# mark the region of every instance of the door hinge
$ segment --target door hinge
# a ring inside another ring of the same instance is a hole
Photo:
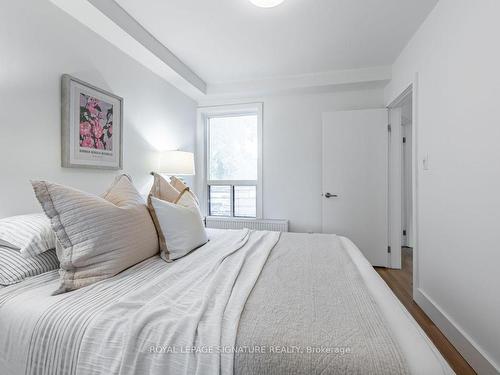
[[[403,230],[403,236],[406,236],[406,232],[407,234],[406,230]]]
[[[388,124],[387,127],[388,132],[391,132],[392,129],[390,124]]]
[[[388,253],[391,253],[391,246],[388,246],[387,251],[388,249]]]
[[[403,143],[406,143],[406,137],[403,137]]]

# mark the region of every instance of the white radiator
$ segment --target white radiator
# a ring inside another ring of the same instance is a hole
[[[227,229],[238,229],[247,228],[255,230],[263,230],[284,232],[288,232],[288,220],[257,219],[239,218],[213,217],[206,217],[206,228]]]

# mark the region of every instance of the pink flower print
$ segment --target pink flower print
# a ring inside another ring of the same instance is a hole
[[[97,100],[94,98],[90,97],[87,103],[86,108],[89,112],[92,118],[98,117],[99,113],[98,109],[96,108],[98,104]]]
[[[91,125],[89,122],[85,121],[85,122],[80,123],[80,136],[84,137],[91,136]]]
[[[98,121],[95,121],[93,125],[92,126],[92,131],[95,137],[95,138],[100,139],[103,135],[104,131],[102,127]]]
[[[87,108],[92,118],[94,118],[98,116],[99,112],[96,108],[92,107],[88,108]]]
[[[89,148],[93,148],[94,144],[93,139],[89,136],[85,137],[84,138],[80,143],[81,148],[82,147]]]
[[[104,150],[105,148],[103,142],[99,139],[97,139],[95,143],[95,148],[100,150]]]

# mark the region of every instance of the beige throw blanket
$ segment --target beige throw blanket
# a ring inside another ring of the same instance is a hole
[[[235,372],[239,375],[264,374],[376,374],[385,375],[410,373],[397,343],[393,338],[388,325],[366,287],[356,267],[337,236],[316,234],[311,235],[283,233],[278,244],[273,250],[246,304],[240,323],[237,338],[237,347],[265,349],[263,353],[239,353],[235,359]]]

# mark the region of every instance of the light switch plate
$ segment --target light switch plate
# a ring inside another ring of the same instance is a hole
[[[423,170],[428,170],[430,169],[429,164],[429,156],[427,153],[424,157],[422,163],[423,161]]]

